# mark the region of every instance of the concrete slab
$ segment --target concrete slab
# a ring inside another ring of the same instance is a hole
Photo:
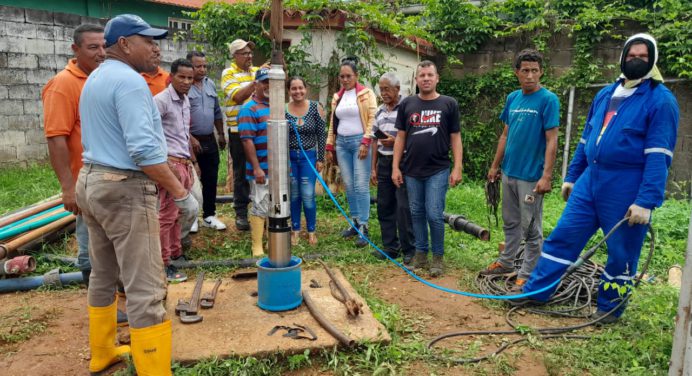
[[[220,287],[214,308],[199,311],[204,318],[202,322],[195,324],[182,324],[175,314],[175,306],[179,298],[189,299],[195,284],[194,280],[169,286],[166,308],[172,320],[173,340],[173,358],[182,363],[189,363],[212,357],[251,356],[261,356],[276,353],[292,354],[301,353],[307,349],[314,350],[336,346],[339,343],[316,322],[304,304],[294,310],[283,312],[267,312],[256,306],[257,298],[251,295],[257,291],[257,279],[239,280],[225,279]],[[348,318],[345,306],[331,295],[328,276],[323,269],[302,271],[302,288],[309,291],[310,295],[324,316],[345,334],[357,341],[389,343],[391,337],[382,324],[375,319],[372,312],[363,299],[357,293],[339,270],[333,269],[336,275],[348,290],[352,297],[363,304],[362,314],[354,319]],[[271,336],[266,335],[277,325],[293,326],[295,324],[307,326],[313,330],[318,338],[314,341],[303,339],[294,339],[283,337],[285,330],[279,330]],[[205,278],[203,293],[211,290],[216,280]],[[312,279],[316,280],[323,287],[319,288],[309,288]]]

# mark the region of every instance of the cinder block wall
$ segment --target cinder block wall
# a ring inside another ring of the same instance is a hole
[[[46,160],[48,155],[43,129],[41,90],[48,80],[64,68],[72,54],[70,47],[74,30],[79,25],[84,23],[105,24],[107,20],[85,17],[77,15],[5,6],[0,6],[0,167],[12,165],[25,166],[33,162]],[[188,42],[173,42],[171,35],[167,40],[161,41],[162,57],[162,66],[167,69],[172,61],[180,57],[184,57],[188,50]]]

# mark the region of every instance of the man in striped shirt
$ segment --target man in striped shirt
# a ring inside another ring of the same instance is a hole
[[[267,127],[270,112],[269,105],[269,91],[268,68],[261,68],[256,73],[254,88],[255,92],[251,99],[243,105],[238,114],[239,131],[247,162],[245,167],[246,173],[245,177],[250,185],[250,197],[253,203],[250,214],[250,218],[252,241],[252,256],[257,257],[264,255],[262,242],[265,220],[268,213],[269,197],[268,174]]]
[[[249,183],[245,180],[246,170],[246,160],[238,129],[238,114],[243,104],[248,101],[255,90],[254,76],[259,67],[252,66],[253,50],[255,46],[254,42],[237,39],[228,45],[232,60],[231,66],[222,72],[221,84],[225,97],[224,105],[225,107],[226,123],[229,133],[229,155],[232,160],[233,170],[233,177],[234,209],[236,213],[235,225],[238,230],[245,231],[250,230],[247,218],[247,210],[249,202]]]
[[[372,129],[377,142],[372,143],[371,182],[377,186],[377,214],[381,230],[384,252],[393,259],[402,255],[404,264],[408,265],[415,254],[414,237],[411,216],[406,188],[404,183],[399,188],[395,186],[391,178],[392,170],[394,140],[397,133],[395,125],[400,101],[400,81],[394,73],[389,72],[382,75],[379,81],[380,95],[383,102],[376,114],[376,122]],[[384,260],[384,256],[379,251],[373,251],[373,255],[378,258]]]

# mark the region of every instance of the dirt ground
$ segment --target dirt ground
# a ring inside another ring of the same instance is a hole
[[[86,308],[86,290],[83,288],[63,291],[27,292],[0,295],[0,325],[5,326],[0,332],[20,335],[23,327],[32,327],[34,335],[16,344],[8,343],[0,336],[0,367],[2,375],[85,375],[88,365],[88,330]],[[447,332],[467,330],[502,330],[508,328],[504,321],[504,310],[487,307],[478,300],[434,290],[414,280],[396,268],[384,266],[370,282],[372,292],[388,303],[397,304],[404,315],[414,319],[416,331],[420,333],[424,341]],[[526,346],[517,346],[507,351],[508,361],[515,370],[512,374],[538,376],[548,374],[540,354]],[[459,366],[450,367],[430,365],[424,362],[413,362],[403,371],[407,374],[416,375],[422,374],[473,375],[475,371]],[[542,317],[527,315],[516,320],[530,326],[550,326],[558,323]],[[460,276],[458,272],[450,271],[447,275],[434,281],[442,286],[456,288]],[[439,348],[465,346],[463,342],[454,339],[439,343]],[[500,340],[483,342],[481,352],[492,351]],[[480,367],[492,375],[493,363],[486,363]],[[304,370],[309,374],[325,374],[318,369],[313,368]],[[478,341],[477,336],[470,341]]]

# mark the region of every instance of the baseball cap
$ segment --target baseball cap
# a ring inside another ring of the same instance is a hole
[[[267,80],[269,79],[268,75],[269,73],[269,69],[267,68],[261,68],[255,72],[255,81],[262,81]]]
[[[256,48],[255,47],[255,43],[251,41],[246,41],[242,39],[237,39],[228,44],[229,51],[231,56],[232,56],[238,51],[248,46],[252,49]]]
[[[116,43],[120,37],[127,37],[133,35],[138,35],[152,37],[155,39],[164,39],[169,31],[162,29],[153,28],[139,16],[131,14],[123,14],[115,17],[108,21],[105,27],[104,34],[106,41],[106,47],[110,47]]]

